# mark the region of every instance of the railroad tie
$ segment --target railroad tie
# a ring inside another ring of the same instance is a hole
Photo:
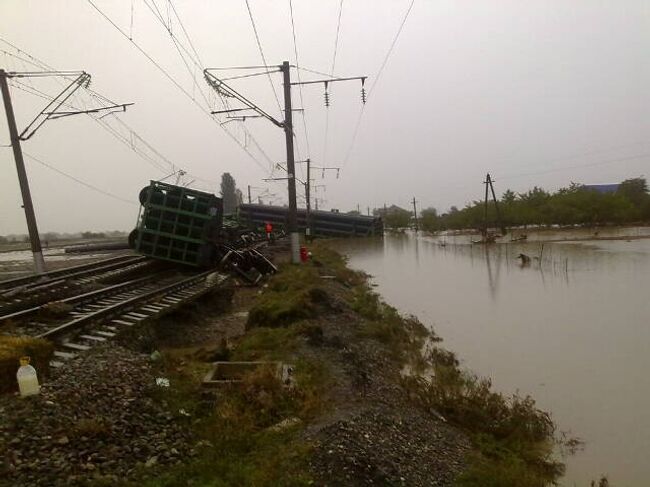
[[[61,346],[75,350],[82,351],[86,351],[90,349],[91,347],[87,345],[85,345],[69,342],[65,342],[61,344],[63,345]]]
[[[100,336],[90,335],[85,334],[83,335],[79,335],[79,338],[83,338],[84,339],[93,341],[102,342],[106,341],[106,338]]]
[[[65,360],[69,360],[76,357],[78,355],[76,354],[71,352],[67,352],[56,350],[54,352],[54,356],[61,359]]]
[[[126,321],[123,319],[115,319],[117,320],[113,320],[110,322],[120,325],[132,327],[135,323],[135,322]]]
[[[116,333],[105,331],[99,330],[93,331],[93,333],[102,337],[111,338],[115,336],[116,334]]]

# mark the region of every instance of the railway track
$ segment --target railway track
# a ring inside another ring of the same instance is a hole
[[[130,275],[148,273],[160,264],[143,257],[130,257],[131,258],[106,263],[100,266],[95,266],[40,280],[34,280],[34,276],[30,276],[32,282],[24,282],[17,286],[0,291],[0,314],[3,314],[66,298],[75,294],[79,294],[93,286],[117,282],[126,278]]]
[[[50,365],[59,368],[68,360],[114,337],[123,330],[148,320],[155,319],[202,296],[224,283],[232,274],[250,285],[256,285],[264,274],[276,272],[277,268],[255,249],[267,244],[263,241],[248,241],[242,238],[244,247],[230,249],[219,264],[222,271],[212,270],[203,272],[183,270],[165,263],[142,257],[124,256],[48,273],[44,276],[31,276],[0,282],[0,333],[36,337],[51,340],[55,345],[55,353]]]
[[[38,275],[33,274],[31,275],[0,281],[0,292],[5,292],[13,289],[17,289],[35,283],[44,283],[52,280],[74,275],[80,275],[85,272],[92,273],[98,268],[113,264],[117,264],[135,259],[144,259],[139,256],[135,257],[131,255],[125,255],[97,261],[91,263],[74,266],[48,272]]]
[[[68,360],[85,351],[112,338],[122,330],[147,320],[157,318],[207,293],[227,280],[229,276],[213,271],[208,271],[187,277],[167,272],[155,273],[148,276],[69,298],[57,302],[58,312],[53,316],[47,305],[43,305],[0,316],[0,330],[14,334],[26,335],[49,339],[55,343],[55,353],[50,365],[54,367],[60,367]]]

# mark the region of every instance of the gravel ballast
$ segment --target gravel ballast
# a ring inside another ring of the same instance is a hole
[[[96,348],[67,363],[42,387],[40,395],[24,398],[13,396],[0,397],[0,486],[40,485],[44,486],[83,485],[90,480],[103,479],[109,483],[141,475],[160,464],[175,464],[193,453],[186,433],[189,419],[177,411],[165,410],[160,401],[154,401],[151,396],[157,386],[148,357],[112,344]]]

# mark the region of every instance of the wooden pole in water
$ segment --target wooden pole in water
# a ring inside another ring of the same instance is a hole
[[[418,219],[417,215],[416,200],[414,196],[412,202],[413,203],[414,215],[414,227],[416,234],[418,231]]]

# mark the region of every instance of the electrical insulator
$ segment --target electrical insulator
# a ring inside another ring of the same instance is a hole
[[[325,89],[324,98],[326,108],[330,106],[330,95],[328,91],[328,82],[326,82],[324,83]]]
[[[366,104],[366,99],[367,99],[366,95],[366,91],[365,88],[362,88],[361,91],[361,99],[363,104]]]

